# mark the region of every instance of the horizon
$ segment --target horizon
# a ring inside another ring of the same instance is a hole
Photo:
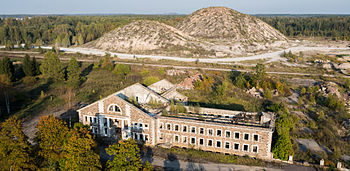
[[[292,1],[268,0],[263,1],[259,0],[247,0],[243,2],[236,0],[227,1],[223,0],[210,1],[208,0],[192,0],[189,2],[185,0],[172,1],[156,0],[150,0],[146,1],[140,0],[119,1],[107,0],[101,0],[98,2],[90,0],[62,0],[58,2],[35,0],[30,1],[20,0],[5,0],[0,7],[0,15],[82,15],[101,15],[105,14],[120,15],[126,14],[133,15],[167,15],[171,14],[186,15],[190,14],[195,11],[203,8],[215,6],[224,6],[238,11],[245,14],[257,15],[274,14],[304,15],[309,14],[336,15],[350,15],[350,1],[346,0],[335,0],[331,1],[323,0],[320,1],[314,0],[305,1],[301,0],[296,0]]]

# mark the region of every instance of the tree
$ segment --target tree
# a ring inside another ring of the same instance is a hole
[[[236,76],[234,82],[235,86],[236,86],[240,88],[245,88],[246,83],[247,81],[244,76],[244,73],[240,73],[237,77]]]
[[[4,74],[0,74],[0,94],[4,99],[5,105],[7,110],[7,114],[10,114],[10,103],[9,94],[9,90],[11,83],[11,81],[8,76]],[[2,111],[0,107],[0,114],[2,114]]]
[[[127,140],[121,141],[117,144],[114,144],[110,146],[106,149],[107,154],[113,156],[113,160],[111,160],[107,161],[107,168],[110,170],[134,170],[136,171],[141,169],[142,168],[142,164],[140,154],[140,150],[135,140],[131,139]]]
[[[258,63],[255,68],[255,79],[260,82],[261,81],[264,79],[265,79],[266,73],[265,65],[263,64]]]
[[[35,57],[34,56],[31,63],[32,63],[33,72],[34,76],[37,75],[41,74],[40,73],[40,70],[39,63],[37,62]]]
[[[79,65],[77,61],[74,57],[72,57],[68,65],[67,72],[68,77],[67,81],[70,86],[74,88],[78,88],[81,82],[81,73]]]
[[[121,64],[117,64],[113,71],[114,74],[115,72],[115,74],[124,76],[124,79],[130,72],[130,67],[127,65]]]
[[[74,129],[71,130],[69,134],[70,135],[67,141],[63,147],[64,155],[64,159],[65,161],[60,163],[61,170],[101,170],[100,157],[96,151],[97,145],[90,134],[88,128],[80,123],[76,123],[74,126]]]
[[[62,65],[60,60],[57,55],[53,52],[47,52],[44,57],[44,58],[40,67],[40,70],[44,77],[53,79],[55,81],[63,81],[64,79],[64,74],[63,65]]]
[[[10,80],[13,80],[14,71],[14,67],[11,60],[7,57],[5,56],[0,62],[0,74],[4,74],[7,75],[8,78],[10,78]]]
[[[0,128],[0,170],[34,170],[35,166],[31,154],[32,150],[27,138],[22,130],[22,122],[18,118],[14,116],[1,123]]]
[[[104,56],[103,61],[101,65],[101,68],[105,69],[109,71],[113,70],[113,65],[110,54],[106,53],[105,58]]]
[[[290,139],[289,134],[283,134],[279,136],[277,141],[275,145],[272,150],[273,153],[275,158],[278,158],[282,160],[288,160],[289,156],[294,154],[293,149],[293,147]]]
[[[40,119],[37,126],[38,130],[36,134],[36,138],[38,145],[39,149],[38,153],[39,157],[41,157],[43,162],[42,163],[43,167],[50,169],[57,169],[59,165],[59,162],[63,160],[64,156],[61,154],[63,151],[63,146],[64,144],[67,140],[68,132],[68,128],[62,120],[56,118],[52,115],[48,115],[41,118]]]
[[[34,74],[34,69],[35,71],[34,64],[33,66],[31,59],[30,61],[30,56],[27,54],[26,54],[22,62],[22,66],[23,72],[24,72],[26,76],[33,76]]]

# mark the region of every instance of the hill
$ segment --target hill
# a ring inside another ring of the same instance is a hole
[[[212,7],[199,10],[188,16],[180,23],[175,27],[170,26],[156,21],[142,20],[137,21],[116,29],[106,34],[97,40],[83,46],[87,47],[123,53],[150,54],[184,56],[191,57],[217,57],[236,56],[250,54],[254,54],[263,51],[281,47],[287,45],[287,38],[279,32],[267,24],[255,17],[250,16],[225,7]]]

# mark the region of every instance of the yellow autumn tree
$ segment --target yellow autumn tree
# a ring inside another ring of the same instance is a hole
[[[25,135],[22,130],[22,122],[16,117],[12,117],[0,124],[0,170],[35,170],[36,168],[34,164],[33,159],[30,154],[32,152],[31,147]]]
[[[61,120],[56,118],[52,115],[48,115],[41,118],[38,123],[37,127],[38,129],[36,137],[39,149],[38,154],[39,156],[42,160],[42,167],[45,168],[52,170],[57,170],[59,166],[59,162],[62,161],[64,156],[62,155],[63,147],[64,144],[67,139],[68,133],[68,128],[65,123]]]
[[[61,170],[72,170],[76,171],[79,170],[83,171],[88,170],[101,170],[100,157],[97,151],[97,145],[94,141],[87,127],[86,127],[80,123],[76,123],[70,133],[66,143],[63,147],[64,153],[64,157],[65,161],[60,163]]]

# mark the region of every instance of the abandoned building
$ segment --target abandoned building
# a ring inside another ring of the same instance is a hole
[[[175,85],[166,80],[162,80],[147,87],[141,84],[137,83],[82,108],[78,110],[80,122],[90,126],[93,134],[108,137],[117,141],[118,140],[132,138],[138,141],[142,141],[147,145],[152,146],[161,145],[167,147],[176,146],[176,147],[201,149],[205,151],[218,152],[227,154],[244,155],[265,159],[272,159],[271,147],[272,137],[274,126],[274,115],[271,113],[260,112],[254,113],[207,108],[196,106],[187,105],[187,97],[178,92]],[[181,112],[175,110],[179,106],[183,107]]]

